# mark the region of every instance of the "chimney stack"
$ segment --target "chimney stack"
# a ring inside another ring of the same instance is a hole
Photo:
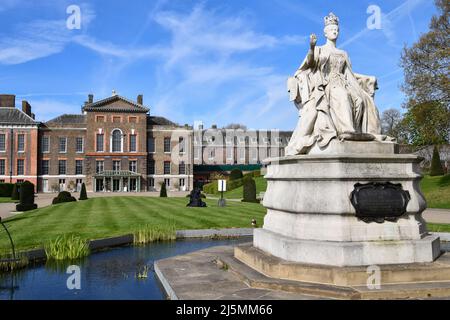
[[[15,95],[4,94],[0,94],[0,108],[15,108]]]
[[[143,105],[143,95],[141,94],[137,96],[137,103],[141,105]]]
[[[88,103],[91,104],[93,103],[94,95],[93,94],[89,94],[88,97]]]
[[[31,105],[25,100],[23,100],[22,103],[22,111],[30,117],[32,117],[31,109]]]

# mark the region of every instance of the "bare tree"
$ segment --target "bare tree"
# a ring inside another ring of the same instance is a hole
[[[398,109],[394,108],[389,108],[391,109],[388,109],[383,112],[381,117],[382,133],[392,137],[398,138],[398,127],[402,120],[402,115],[400,111]]]

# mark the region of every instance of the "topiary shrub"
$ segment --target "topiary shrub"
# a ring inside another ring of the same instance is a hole
[[[256,184],[254,180],[254,179],[249,176],[244,179],[243,188],[243,200],[241,201],[246,202],[259,203],[258,199],[256,197]]]
[[[79,200],[86,200],[88,199],[86,190],[85,183],[82,183],[80,194],[80,196]]]
[[[449,174],[442,176],[439,180],[438,185],[441,187],[445,187],[450,186],[450,174]]]
[[[165,183],[162,183],[161,186],[160,193],[160,197],[167,197],[167,192]]]
[[[34,191],[35,185],[28,181],[24,181],[20,186],[20,203],[16,205],[16,211],[21,211],[19,212],[33,210],[37,208],[37,206],[34,202]]]
[[[0,183],[0,197],[11,197],[14,188],[14,184],[10,183]]]
[[[12,193],[11,195],[11,199],[14,200],[20,200],[20,185],[21,184],[15,183],[13,187]]]
[[[212,182],[203,186],[203,191],[208,194],[217,194],[218,192],[218,184],[217,180],[213,180]]]
[[[64,191],[63,191],[59,193],[58,196],[53,199],[52,204],[56,204],[69,202],[73,202],[77,201],[75,197],[71,196],[70,192]]]
[[[439,176],[444,175],[444,171],[441,164],[439,153],[437,146],[434,146],[432,159],[431,162],[430,172],[430,176]]]
[[[233,181],[231,180],[237,180],[243,178],[243,174],[241,170],[237,169],[233,169],[230,174],[229,179],[229,180]]]

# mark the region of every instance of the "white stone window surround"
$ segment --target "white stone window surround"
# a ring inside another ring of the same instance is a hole
[[[42,153],[50,153],[50,149],[51,137],[47,135],[43,135],[41,138],[41,147]],[[46,145],[47,149],[44,149],[44,140],[47,140],[47,144]]]
[[[1,145],[0,152],[6,152],[7,138],[7,137],[6,133],[1,133],[0,135],[2,138],[2,145],[1,143],[0,147]]]
[[[26,135],[23,133],[18,133],[17,136],[17,152],[20,153],[24,153],[26,148]]]
[[[76,153],[84,153],[84,137],[76,137],[75,141],[76,145]],[[81,140],[81,150],[78,150],[78,142],[80,138]]]
[[[118,153],[122,153],[123,151],[123,146],[124,142],[123,135],[124,137],[122,129],[116,128],[112,130],[110,136],[110,152]],[[116,131],[120,132],[120,150],[118,151],[113,151],[114,149],[114,147],[113,142],[114,144],[113,137],[115,132],[118,132]]]
[[[67,137],[59,137],[59,141],[58,139],[59,144],[58,147],[59,153],[67,153]],[[64,149],[63,151],[61,147],[64,140]]]

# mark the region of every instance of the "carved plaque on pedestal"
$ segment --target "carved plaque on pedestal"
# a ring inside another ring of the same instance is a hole
[[[408,191],[404,191],[401,184],[393,184],[389,182],[383,183],[373,182],[366,184],[355,184],[355,187],[350,196],[351,202],[356,211],[356,217],[366,222],[373,222],[382,223],[385,221],[395,221],[404,214],[406,213],[407,205],[410,199],[410,195]]]

